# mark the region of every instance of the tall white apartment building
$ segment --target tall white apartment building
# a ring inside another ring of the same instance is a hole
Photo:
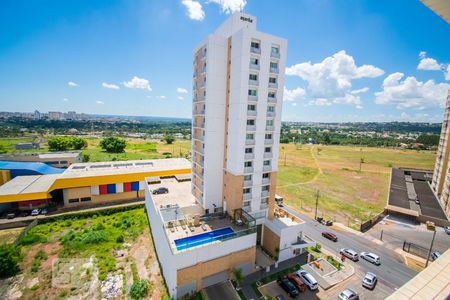
[[[450,166],[449,162],[450,154],[450,128],[449,124],[450,120],[450,89],[447,95],[444,118],[442,124],[440,140],[438,148],[434,172],[432,181],[431,186],[434,191],[438,197],[441,204],[447,216],[450,216]]]
[[[196,199],[210,212],[225,210],[230,214],[234,209],[242,208],[256,218],[259,224],[267,214],[268,208],[274,204],[282,104],[287,44],[285,39],[257,31],[255,17],[237,12],[219,27],[215,32],[207,37],[196,49],[194,55],[193,120],[193,141],[192,145],[193,173],[192,191]]]

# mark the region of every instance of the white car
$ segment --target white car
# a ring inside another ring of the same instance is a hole
[[[373,253],[369,252],[361,252],[360,255],[360,257],[376,265],[380,265],[381,264],[379,256]]]
[[[351,289],[345,289],[345,290],[341,292],[338,296],[338,300],[358,300],[359,298],[359,296],[357,292]]]
[[[362,286],[370,289],[374,289],[377,283],[377,276],[374,274],[370,272],[367,272],[365,275],[365,276],[362,281]]]
[[[445,226],[447,227],[444,227],[445,233],[446,231],[446,234],[450,235],[450,226]]]
[[[32,209],[31,216],[35,216],[39,215],[40,211],[40,209],[34,209],[33,211]]]
[[[358,261],[358,253],[355,251],[351,249],[345,248],[340,249],[340,254],[345,256],[350,259],[354,261]]]
[[[296,272],[298,273],[297,274],[303,282],[307,285],[310,290],[317,290],[318,288],[318,284],[315,278],[305,270],[300,270]]]

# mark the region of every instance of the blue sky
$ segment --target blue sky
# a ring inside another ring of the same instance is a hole
[[[109,1],[96,0],[34,1],[2,0],[0,4],[0,111],[66,111],[71,110],[88,113],[191,117],[192,61],[192,49],[239,7],[258,18],[258,30],[285,37],[289,42],[283,120],[298,121],[388,121],[395,120],[441,122],[446,93],[450,86],[450,25],[418,1],[405,0],[391,1],[329,0],[306,1],[222,0]]]

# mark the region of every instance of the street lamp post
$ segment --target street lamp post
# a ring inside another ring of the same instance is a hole
[[[427,267],[429,262],[430,257],[434,242],[436,233],[436,229],[434,229],[433,233],[432,242],[431,240],[430,248],[428,252],[427,259],[425,267]]]
[[[316,195],[316,199],[315,214],[315,218],[317,221],[317,213],[318,207],[319,195],[319,191],[318,189]]]

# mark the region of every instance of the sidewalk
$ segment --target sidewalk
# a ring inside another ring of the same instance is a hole
[[[255,282],[265,277],[269,276],[278,272],[295,266],[298,264],[302,265],[306,264],[307,258],[307,253],[304,253],[298,256],[279,263],[276,269],[274,264],[270,266],[270,271],[266,272],[264,268],[260,270],[252,273],[245,277],[241,284],[241,288],[244,294],[247,299],[259,299],[259,298],[253,289],[251,285]]]

